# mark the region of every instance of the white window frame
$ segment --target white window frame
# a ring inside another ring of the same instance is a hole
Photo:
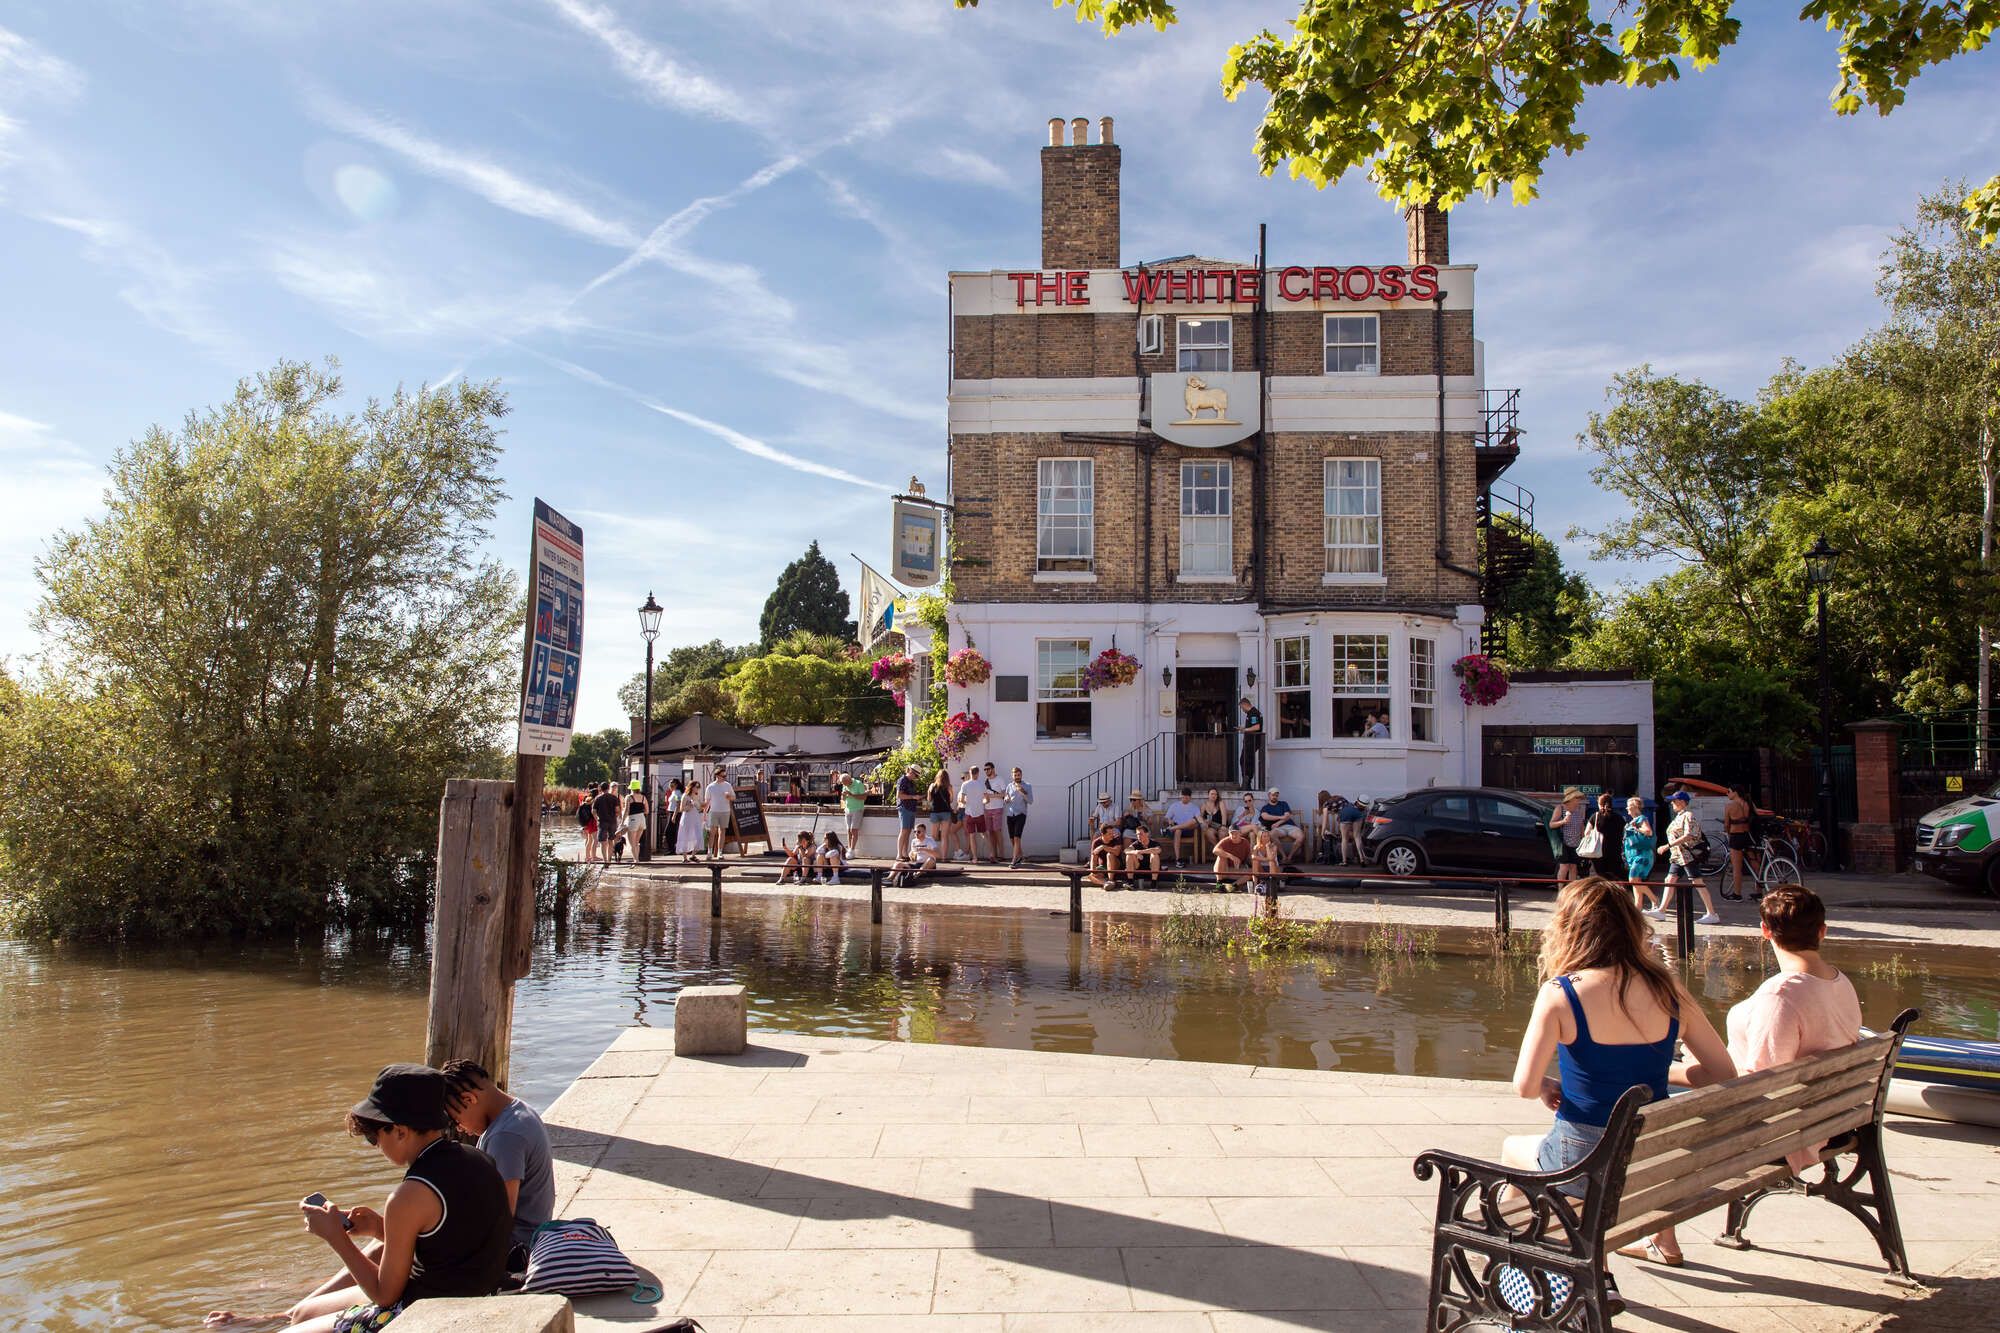
[[[1163,351],[1164,332],[1163,327],[1163,317],[1158,314],[1149,314],[1141,317],[1138,323],[1136,336],[1138,353],[1149,355],[1157,355]]]
[[[1074,457],[1051,457],[1037,460],[1037,569],[1078,568],[1094,571],[1094,459]],[[1076,534],[1076,552],[1056,552],[1052,538],[1064,532]],[[1068,498],[1075,507],[1074,512],[1065,513],[1055,510],[1054,504],[1063,490],[1074,492]],[[1074,480],[1068,484],[1059,479],[1059,465],[1075,465]]]
[[[1381,459],[1372,457],[1329,457],[1323,463],[1323,495],[1325,582],[1379,582],[1384,580],[1381,504]],[[1359,476],[1352,479],[1345,475],[1348,468],[1359,466]],[[1353,508],[1348,507],[1349,496],[1356,497]]]
[[[1431,743],[1437,742],[1436,679],[1437,643],[1431,638],[1413,637],[1409,640],[1409,685],[1411,718],[1408,730],[1410,740]]]
[[[1367,739],[1349,736],[1341,725],[1339,700],[1350,699],[1379,701],[1384,711],[1392,711],[1392,640],[1387,633],[1336,633],[1330,635],[1328,662],[1329,696],[1335,702],[1329,719],[1336,735],[1345,740]],[[1363,642],[1373,642],[1374,652],[1356,652]],[[1391,718],[1391,740],[1396,738],[1394,722]]]
[[[1086,710],[1090,709],[1091,693],[1082,683],[1081,674],[1091,659],[1091,641],[1087,639],[1065,638],[1037,638],[1036,643],[1035,698],[1036,708],[1036,742],[1043,744],[1088,744],[1092,739],[1094,716],[1088,714],[1083,733],[1060,736],[1049,734],[1043,725],[1042,708],[1044,704],[1081,702]],[[1056,655],[1073,651],[1074,661]],[[1070,677],[1067,683],[1062,683],[1064,676]]]
[[[1208,315],[1204,316],[1182,316],[1177,318],[1176,339],[1176,371],[1183,373],[1227,373],[1233,366],[1233,320],[1227,315]],[[1198,324],[1220,325],[1223,336],[1221,342],[1189,343],[1189,327]],[[1205,354],[1211,354],[1220,351],[1220,365],[1190,364]]]
[[[1184,580],[1233,580],[1233,462],[1226,457],[1183,460],[1180,471],[1180,578]],[[1196,502],[1203,491],[1211,492],[1213,508],[1207,513],[1200,513]],[[1205,474],[1211,478],[1207,483],[1199,479]]]
[[[1380,331],[1379,316],[1372,314],[1326,314],[1323,320],[1323,372],[1329,375],[1378,375],[1380,371]],[[1365,349],[1359,364],[1344,369],[1336,367],[1336,350],[1350,348]]]
[[[1275,637],[1272,642],[1273,714],[1277,724],[1272,736],[1279,740],[1309,740],[1313,734],[1311,702],[1311,640],[1308,634]],[[1307,698],[1306,728],[1303,733],[1288,736],[1284,732],[1284,696],[1301,693]]]

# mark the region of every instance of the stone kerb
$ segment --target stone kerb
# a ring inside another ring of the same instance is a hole
[[[559,1295],[515,1295],[483,1298],[435,1298],[418,1302],[396,1318],[395,1324],[406,1333],[574,1333],[575,1323],[569,1300]]]
[[[676,1055],[733,1055],[743,1053],[747,1043],[747,1006],[745,988],[740,984],[684,987],[676,999],[674,1013],[674,1049]]]

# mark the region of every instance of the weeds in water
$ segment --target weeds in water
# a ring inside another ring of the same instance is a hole
[[[1159,924],[1157,936],[1161,944],[1169,948],[1190,950],[1227,948],[1235,934],[1235,919],[1226,912],[1219,898],[1185,893],[1176,893],[1170,912]]]
[[[1259,957],[1300,953],[1325,939],[1325,923],[1285,917],[1281,915],[1264,916],[1260,914],[1250,919],[1242,937],[1229,943],[1230,952]]]
[[[796,928],[808,926],[812,920],[812,901],[803,895],[795,895],[787,898],[781,916],[781,925],[788,928]]]
[[[1911,978],[1928,979],[1929,973],[1928,965],[1920,962],[1913,966],[1907,963],[1899,952],[1884,960],[1871,961],[1866,967],[1869,979],[1897,985]]]
[[[1440,932],[1435,928],[1422,929],[1391,923],[1379,913],[1376,922],[1363,941],[1363,950],[1371,958],[1404,958],[1414,960],[1430,960],[1435,958]]]

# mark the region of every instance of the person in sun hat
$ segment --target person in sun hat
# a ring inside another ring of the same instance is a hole
[[[1561,803],[1549,822],[1549,828],[1560,833],[1555,882],[1560,885],[1576,878],[1580,874],[1581,860],[1576,850],[1584,834],[1589,817],[1583,792],[1572,786],[1564,791]]]
[[[1097,794],[1096,803],[1089,816],[1087,829],[1093,837],[1105,824],[1116,825],[1120,814],[1113,806],[1110,792],[1102,790]]]
[[[1690,794],[1682,788],[1669,793],[1668,801],[1674,813],[1668,827],[1665,843],[1657,849],[1669,859],[1657,914],[1664,918],[1670,913],[1677,889],[1691,889],[1700,895],[1705,911],[1697,924],[1716,925],[1721,921],[1705,879],[1698,873],[1698,846],[1705,840],[1690,804]]]
[[[1129,840],[1140,827],[1153,831],[1153,815],[1143,790],[1134,787],[1128,792],[1127,807],[1118,820],[1118,824],[1121,834]]]
[[[243,1317],[228,1311],[212,1311],[203,1322],[208,1327],[284,1321],[311,1333],[375,1333],[417,1300],[439,1297],[478,1297],[494,1294],[504,1277],[514,1214],[500,1173],[486,1153],[445,1136],[450,1120],[450,1087],[440,1070],[417,1064],[390,1064],[379,1072],[368,1096],[354,1106],[345,1119],[349,1133],[365,1140],[405,1174],[379,1211],[359,1205],[344,1209],[329,1201],[301,1202],[306,1229],[332,1247],[344,1267],[344,1283],[324,1286],[281,1315]],[[358,1242],[378,1242],[365,1251]]]

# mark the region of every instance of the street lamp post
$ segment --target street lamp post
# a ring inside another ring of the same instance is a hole
[[[1818,800],[1821,828],[1826,841],[1825,869],[1837,869],[1839,863],[1838,836],[1835,818],[1832,765],[1833,737],[1830,667],[1827,620],[1827,599],[1835,559],[1840,553],[1820,535],[1804,556],[1809,583],[1816,591],[1819,672],[1820,754]]]
[[[650,755],[652,680],[654,657],[654,643],[658,635],[663,610],[649,589],[647,600],[639,609],[642,636],[646,645],[644,700],[644,713],[642,723],[642,751],[641,790],[647,802],[647,824],[635,851],[635,860],[643,862],[650,861],[655,829],[658,821],[650,784]]]

